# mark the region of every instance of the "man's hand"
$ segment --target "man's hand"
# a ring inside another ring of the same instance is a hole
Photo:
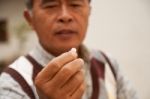
[[[41,99],[81,99],[82,96],[84,92],[85,86],[84,79],[84,75],[82,70],[81,70],[84,63],[82,59],[78,58],[77,59],[77,55],[76,51],[71,50],[71,51],[65,53],[55,58],[51,61],[49,63],[37,76],[35,79],[35,83],[37,90],[38,93]]]

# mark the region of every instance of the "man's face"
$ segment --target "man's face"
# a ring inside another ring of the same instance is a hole
[[[34,0],[32,14],[30,23],[35,31],[36,31],[39,38],[39,40],[43,47],[49,52],[57,56],[58,55],[64,52],[69,50],[73,47],[78,48],[81,43],[82,43],[86,33],[88,23],[88,19],[90,11],[90,7],[89,2],[88,0]]]

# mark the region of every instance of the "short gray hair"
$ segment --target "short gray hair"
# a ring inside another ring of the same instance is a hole
[[[30,11],[33,7],[33,0],[25,0],[26,6]],[[91,0],[88,1],[91,2]]]
[[[33,7],[33,0],[25,0],[26,6],[30,11]]]

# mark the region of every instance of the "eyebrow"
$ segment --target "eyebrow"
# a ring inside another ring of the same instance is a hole
[[[44,4],[56,1],[59,1],[57,0],[41,0],[42,3],[40,4]],[[83,2],[83,0],[66,0],[70,2],[79,1]]]
[[[50,2],[55,1],[57,0],[42,0],[42,3]],[[84,1],[82,0],[67,0],[70,1]]]
[[[84,0],[67,0],[70,2],[79,2],[77,1],[81,2],[84,2]]]
[[[44,4],[50,2],[57,1],[55,0],[42,0],[42,4]]]

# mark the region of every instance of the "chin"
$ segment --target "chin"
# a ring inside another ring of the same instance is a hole
[[[75,46],[67,46],[59,48],[65,52],[69,51],[70,50],[72,49],[70,48],[78,48]]]
[[[74,44],[70,45],[72,44],[68,45],[70,44],[65,44],[65,46],[63,45],[64,46],[59,46],[58,50],[61,50],[62,54],[64,52],[70,51],[68,50],[71,50],[71,48],[75,48],[78,49],[79,45],[74,45],[76,44],[72,45]]]
[[[49,52],[53,54],[55,56],[57,56],[61,54],[70,50],[72,49],[70,48],[76,48],[77,50],[80,45],[80,43],[78,42],[60,42],[62,43],[58,42],[60,43],[55,43],[55,46],[53,43],[53,45],[49,47]]]

